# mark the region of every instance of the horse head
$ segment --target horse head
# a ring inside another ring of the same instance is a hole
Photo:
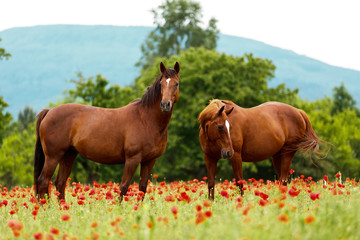
[[[171,112],[174,103],[178,102],[179,92],[179,76],[180,66],[178,62],[175,63],[174,68],[175,69],[167,69],[163,63],[161,61],[160,66],[160,71],[162,75],[160,82],[161,86],[161,97],[160,108],[162,112]]]
[[[231,126],[228,120],[228,115],[233,111],[233,106],[230,110],[225,110],[225,105],[223,105],[211,120],[210,120],[205,124],[205,128],[204,130],[209,142],[207,145],[213,147],[212,152],[220,152],[222,158],[226,159],[230,159],[233,155],[234,151],[230,134],[230,128]]]

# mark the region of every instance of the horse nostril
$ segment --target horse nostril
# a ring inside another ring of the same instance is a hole
[[[170,109],[171,107],[171,102],[169,100],[167,103],[167,108]]]

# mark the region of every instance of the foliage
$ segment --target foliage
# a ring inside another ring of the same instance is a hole
[[[337,113],[345,111],[347,109],[353,110],[356,109],[356,102],[351,95],[346,89],[344,85],[343,81],[339,87],[334,86],[333,91],[333,102],[331,110],[331,114],[333,115]],[[360,116],[360,112],[358,110],[358,116]]]
[[[141,46],[142,56],[137,65],[141,65],[143,69],[152,65],[156,57],[164,57],[168,58],[172,55],[178,55],[180,51],[192,47],[199,47],[201,46],[207,49],[215,49],[219,31],[216,26],[217,19],[211,18],[209,21],[208,26],[205,30],[201,26],[201,8],[198,2],[187,0],[167,0],[157,8],[152,10],[154,17],[154,23],[157,27],[152,31],[150,32],[144,44]]]
[[[256,58],[251,54],[246,55],[242,57],[235,57],[219,53],[214,50],[208,50],[204,48],[190,48],[189,50],[181,52],[179,56],[172,56],[166,61],[169,66],[178,61],[181,67],[180,76],[180,88],[179,101],[175,104],[172,118],[169,127],[169,133],[167,149],[162,157],[157,162],[154,167],[155,171],[163,175],[167,174],[169,180],[182,179],[186,176],[191,178],[206,175],[206,170],[202,152],[198,139],[199,127],[197,120],[198,115],[207,104],[209,100],[215,98],[231,100],[242,107],[251,107],[270,100],[282,100],[295,101],[297,98],[297,90],[292,91],[288,89],[283,85],[273,89],[268,87],[268,80],[273,77],[275,66],[268,60]],[[146,69],[140,77],[135,81],[135,88],[139,89],[143,89],[152,82],[153,76],[159,72],[158,67],[161,59],[157,59],[153,67]],[[228,170],[226,175],[231,174],[231,167],[229,167],[230,173]],[[256,165],[250,166],[256,171]],[[258,163],[261,165],[267,163]]]
[[[9,131],[9,126],[11,122],[12,118],[11,114],[8,111],[4,112],[5,110],[8,106],[7,102],[4,101],[2,96],[0,96],[0,145],[1,147],[2,140],[7,134]]]
[[[4,48],[0,48],[0,60],[6,59],[6,60],[12,55],[10,53],[6,52]],[[1,37],[0,39],[0,43],[2,41]]]
[[[19,112],[18,117],[18,123],[20,131],[28,129],[29,124],[31,124],[35,121],[36,115],[36,114],[32,107],[28,106],[24,106],[26,107],[21,111]]]
[[[33,155],[35,143],[35,126],[34,122],[28,124],[26,129],[22,130],[14,130],[11,135],[3,139],[3,143],[0,149],[0,182],[7,186],[15,186],[17,185],[32,186],[33,182]]]
[[[307,112],[313,127],[319,137],[326,141],[327,143],[320,146],[325,149],[329,148],[328,156],[323,159],[315,160],[315,164],[308,160],[302,156],[296,156],[292,164],[293,168],[300,171],[305,174],[310,174],[313,176],[318,176],[324,174],[335,174],[338,170],[349,176],[358,176],[360,171],[360,157],[359,153],[360,139],[360,134],[357,130],[360,123],[360,118],[357,114],[355,109],[352,110],[348,108],[336,114],[332,115],[332,111],[334,107],[330,98],[325,98],[314,102],[299,101],[298,106]]]
[[[57,201],[55,187],[51,188],[50,198],[42,200],[42,204],[37,203],[32,189],[16,187],[12,189],[0,188],[0,211],[3,215],[0,219],[0,239],[12,239],[16,237],[20,239],[177,239],[250,239],[254,240],[295,239],[343,239],[354,240],[358,239],[360,226],[360,200],[359,183],[353,179],[335,178],[330,176],[326,186],[322,180],[315,182],[307,178],[294,178],[288,187],[279,187],[278,183],[251,179],[245,185],[245,194],[241,197],[233,182],[226,180],[216,185],[215,202],[210,202],[207,198],[207,189],[206,182],[197,180],[185,182],[156,183],[156,181],[149,183],[148,192],[143,202],[137,184],[130,186],[130,193],[120,205],[117,200],[119,192],[119,184],[110,182],[105,184],[84,185],[70,181],[66,191],[66,201],[61,203]]]

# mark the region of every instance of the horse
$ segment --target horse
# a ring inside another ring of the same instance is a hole
[[[34,161],[34,183],[35,193],[39,199],[43,199],[49,192],[49,182],[58,164],[59,168],[55,183],[56,188],[59,193],[59,200],[65,199],[65,190],[66,182],[71,172],[72,166],[77,155],[81,154],[88,159],[102,164],[124,164],[124,169],[121,181],[119,199],[121,204],[123,197],[127,192],[130,182],[139,164],[141,165],[140,175],[139,190],[145,194],[148,182],[149,176],[157,158],[164,153],[167,143],[168,126],[172,113],[174,104],[178,101],[179,93],[179,78],[180,64],[176,62],[173,69],[167,68],[161,61],[160,66],[160,74],[140,99],[135,100],[124,107],[111,109],[71,103],[58,106],[51,109],[44,109],[37,115],[36,132],[37,137],[36,141]]]
[[[258,162],[272,157],[272,161],[280,181],[283,185],[287,184],[292,160],[296,152],[301,149],[309,154],[314,153],[315,156],[320,156],[324,153],[319,149],[319,143],[325,142],[317,136],[312,127],[309,119],[304,111],[283,103],[277,102],[268,102],[252,108],[242,108],[230,101],[214,99],[203,110],[199,115],[198,120],[200,124],[199,140],[203,151],[208,174],[208,187],[209,199],[214,200],[214,193],[215,177],[217,169],[217,163],[219,159],[229,159],[231,163],[236,181],[242,195],[244,194],[243,189],[243,181],[242,162]]]

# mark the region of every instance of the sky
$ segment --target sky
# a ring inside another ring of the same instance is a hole
[[[221,33],[236,36],[252,39],[314,58],[332,65],[351,69],[360,70],[360,0],[220,0],[195,0],[201,4],[204,27],[212,16],[218,20],[217,26]],[[3,30],[18,27],[59,24],[102,25],[129,26],[153,26],[153,15],[150,10],[156,8],[166,0],[129,0],[125,1],[119,0],[55,0],[2,0],[0,16],[0,38]]]

